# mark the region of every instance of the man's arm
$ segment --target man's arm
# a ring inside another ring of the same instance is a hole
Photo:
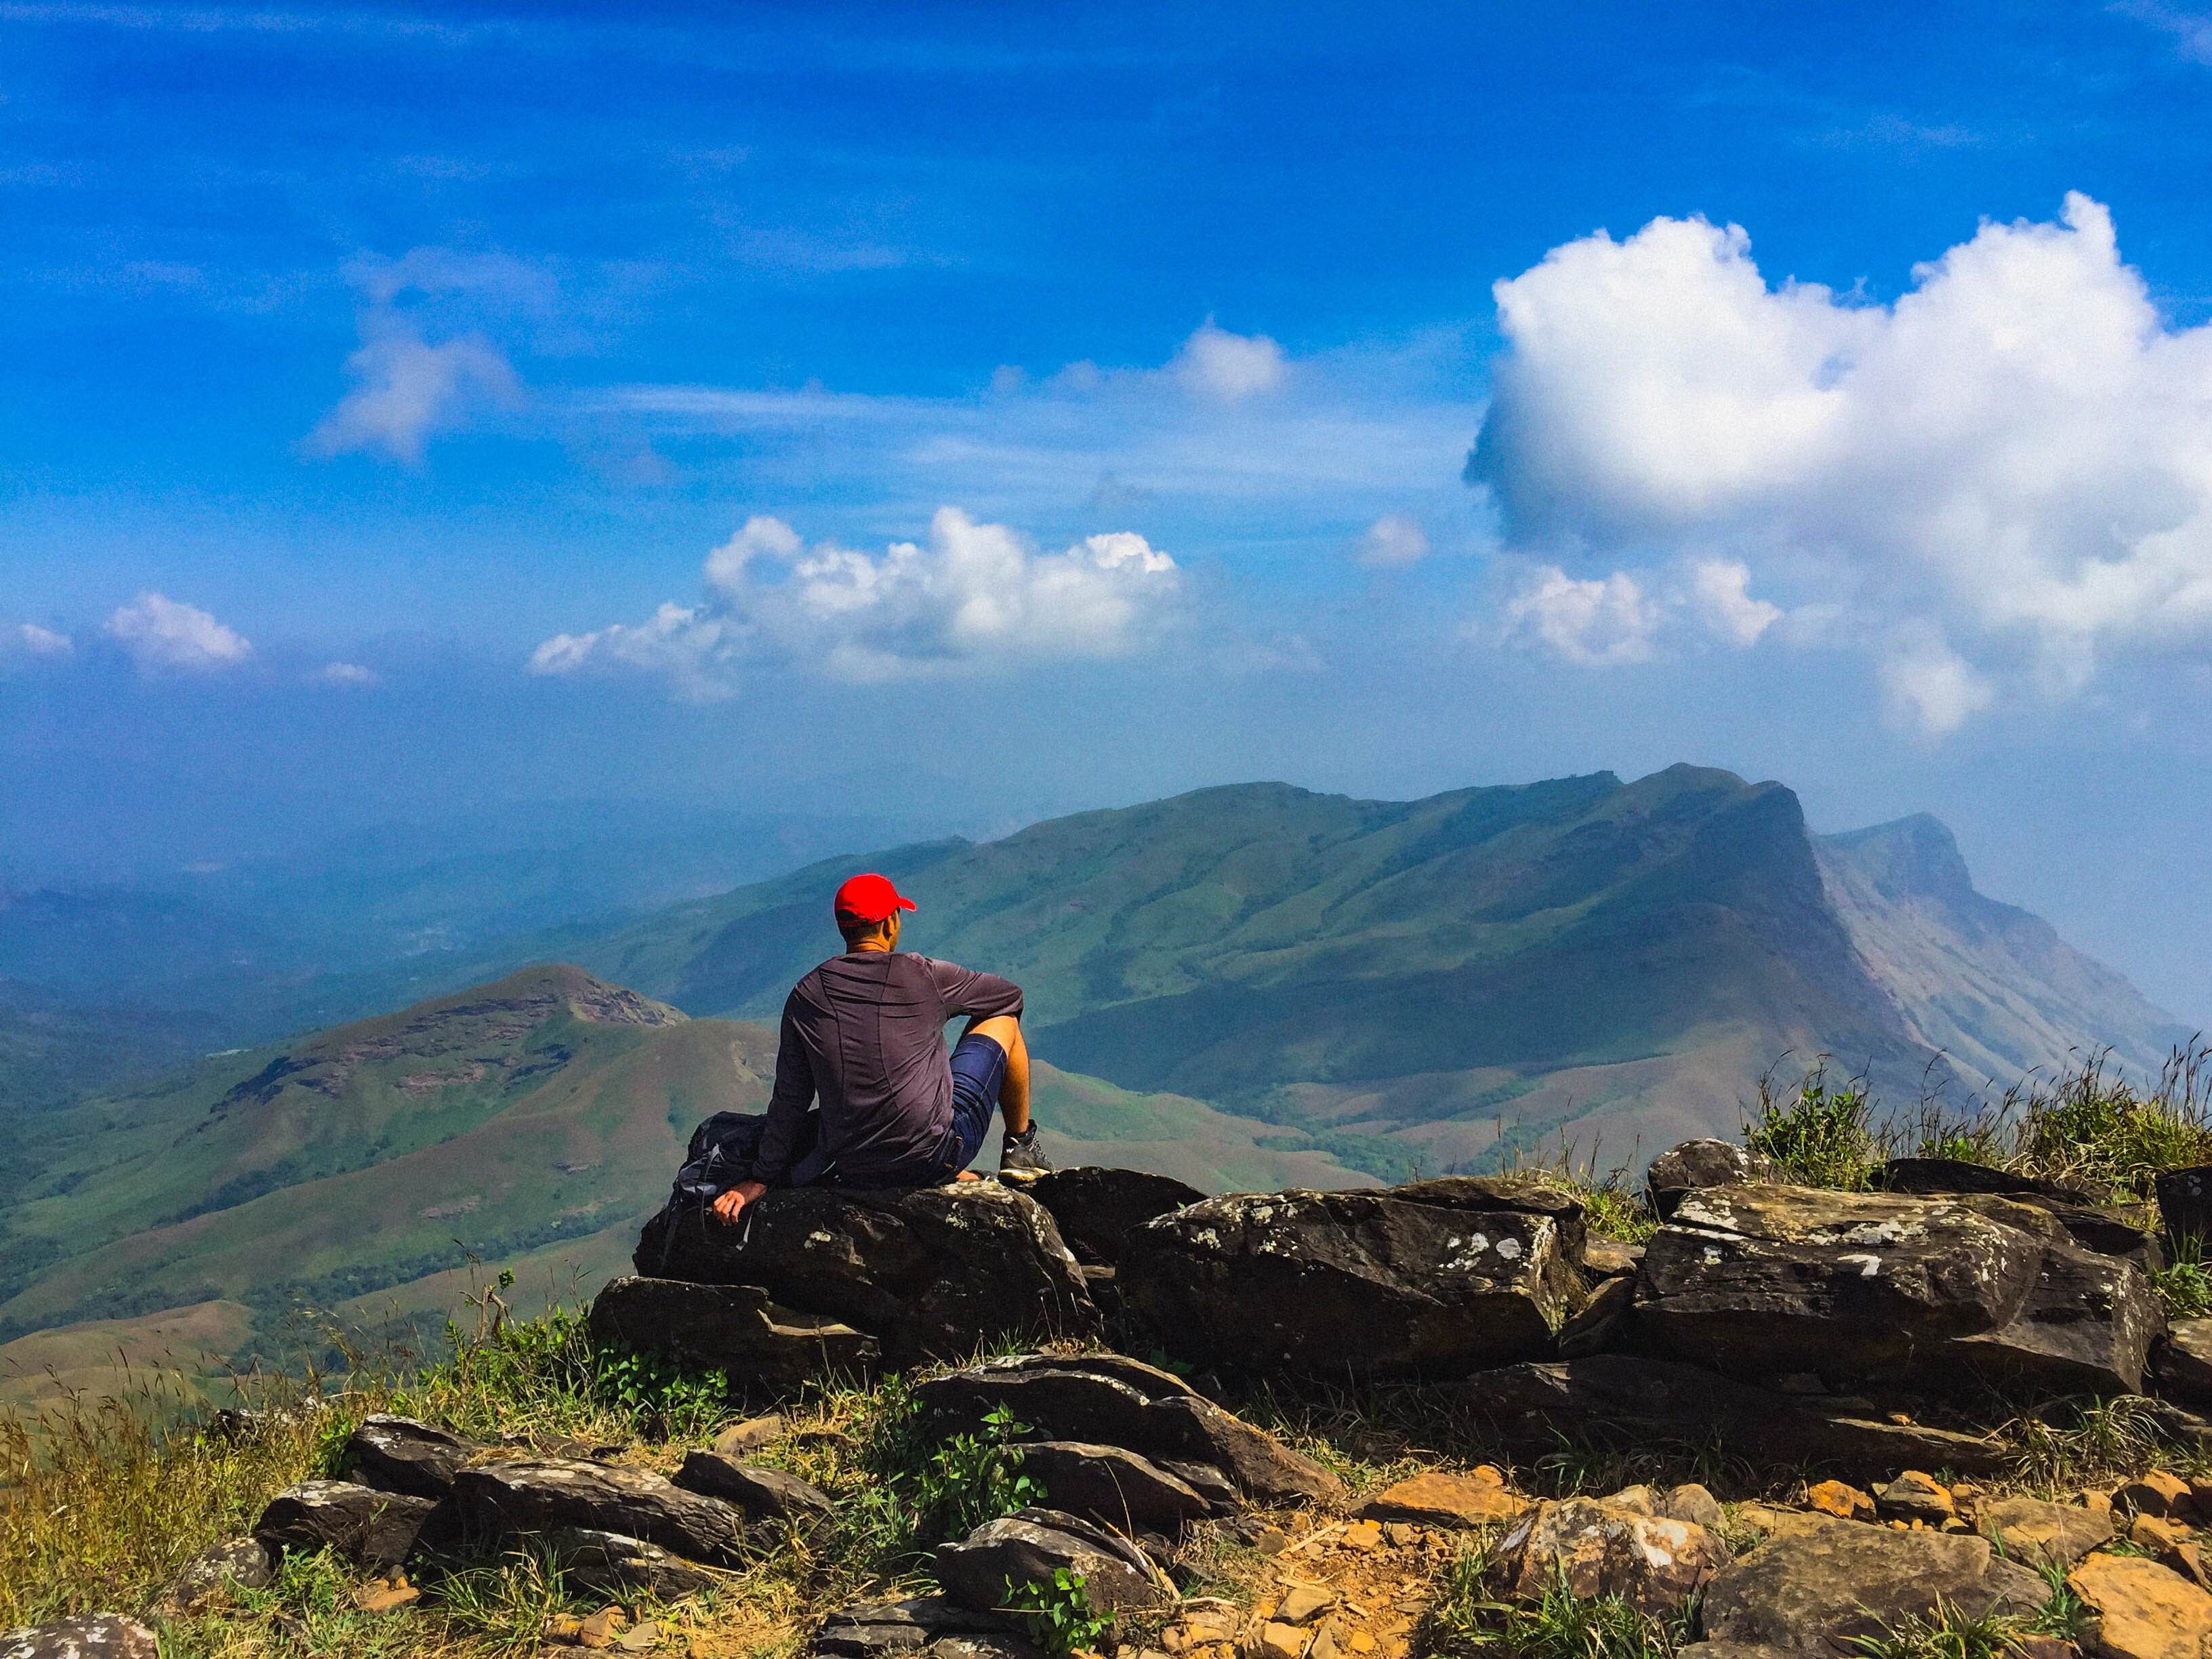
[[[982,1018],[1002,1017],[1020,1018],[1024,1005],[1022,988],[1005,978],[935,959],[925,958],[946,1015]]]
[[[726,1222],[736,1222],[744,1206],[788,1175],[807,1110],[816,1091],[809,1056],[793,1012],[797,999],[796,991],[786,1005],[780,1036],[775,1085],[751,1179],[741,1182],[718,1197],[712,1206],[714,1213]]]

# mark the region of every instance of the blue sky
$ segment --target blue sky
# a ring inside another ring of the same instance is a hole
[[[2212,20],[2164,7],[852,7],[266,6],[0,3],[0,864],[14,880],[72,878],[298,845],[367,823],[604,796],[748,805],[858,799],[928,829],[1002,830],[1032,816],[1248,776],[1382,795],[1692,759],[1793,784],[1822,829],[1930,809],[1954,824],[1986,889],[2040,910],[2185,1016],[2212,1017],[2202,814],[2212,589]]]

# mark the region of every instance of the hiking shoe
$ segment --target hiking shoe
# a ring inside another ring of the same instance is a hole
[[[1018,1136],[1008,1133],[1002,1139],[1000,1167],[1002,1170],[1049,1172],[1053,1167],[1039,1146],[1037,1127],[1033,1121],[1029,1128]]]

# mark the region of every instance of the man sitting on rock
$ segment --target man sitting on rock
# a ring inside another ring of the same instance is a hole
[[[853,876],[837,889],[832,911],[847,950],[807,973],[791,993],[783,1012],[775,1086],[752,1176],[714,1200],[714,1214],[731,1223],[771,1185],[791,1183],[811,1102],[819,1096],[818,1152],[806,1160],[817,1179],[858,1188],[921,1187],[962,1178],[981,1147],[994,1104],[1003,1115],[1002,1168],[1046,1169],[1029,1109],[1030,1064],[1019,1024],[1024,994],[1008,980],[896,950],[902,913],[917,908],[879,873]],[[970,1022],[948,1058],[943,1036],[946,1021],[963,1015]]]

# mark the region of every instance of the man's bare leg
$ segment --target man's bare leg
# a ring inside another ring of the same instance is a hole
[[[984,1035],[997,1042],[1006,1054],[1006,1064],[1000,1094],[1000,1106],[1006,1133],[1019,1136],[1030,1127],[1030,1065],[1029,1054],[1018,1018],[1003,1016],[972,1021],[963,1035]]]

